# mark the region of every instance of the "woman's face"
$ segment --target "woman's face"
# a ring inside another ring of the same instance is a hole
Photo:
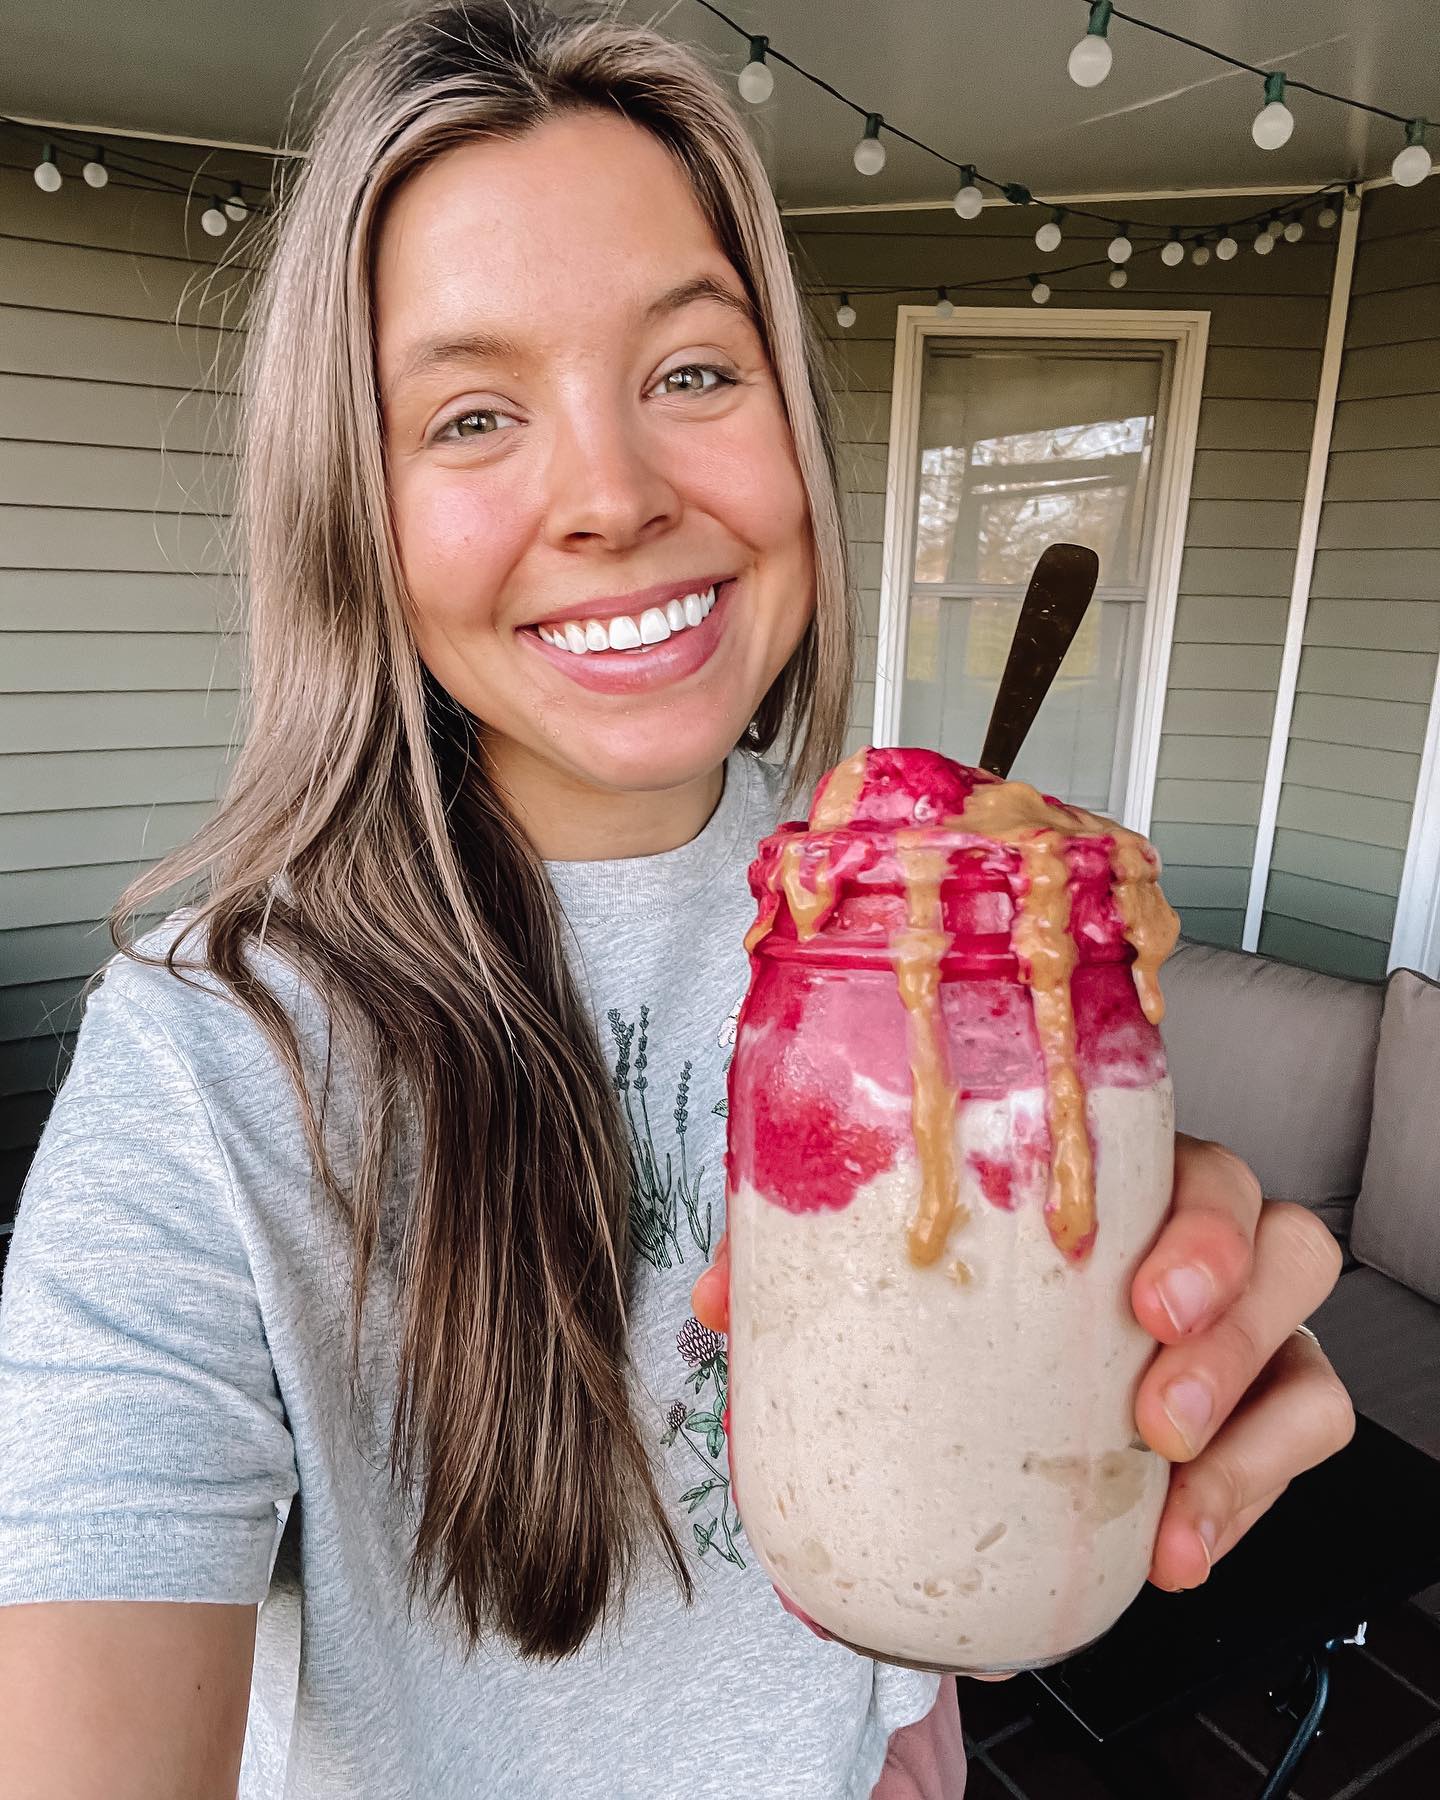
[[[798,643],[815,603],[808,508],[781,399],[738,281],[673,159],[648,132],[622,119],[582,112],[546,124],[520,140],[476,142],[444,153],[393,194],[380,227],[375,262],[377,353],[390,498],[421,659],[444,688],[491,729],[486,742],[498,775],[534,807],[551,788],[637,793],[692,784],[716,771]]]

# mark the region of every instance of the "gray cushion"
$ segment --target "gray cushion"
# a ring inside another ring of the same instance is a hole
[[[1409,970],[1396,970],[1387,984],[1377,1057],[1371,1137],[1359,1199],[1354,1212],[1352,1247],[1359,1259],[1399,1280],[1436,1303],[1440,1303],[1440,1166],[1436,1165],[1437,1113],[1440,1109],[1440,986]]]
[[[1361,1180],[1367,1141],[1375,1053],[1384,993],[1383,988],[1293,967],[1262,956],[1196,944],[1182,944],[1160,973],[1167,1006],[1163,1032],[1176,1095],[1177,1125],[1187,1132],[1221,1141],[1250,1163],[1269,1198],[1300,1201],[1315,1210],[1343,1238]]]
[[[1342,1277],[1335,1290],[1310,1321],[1358,1409],[1430,1455],[1440,1458],[1440,1308],[1393,1280],[1369,1268],[1357,1267]]]

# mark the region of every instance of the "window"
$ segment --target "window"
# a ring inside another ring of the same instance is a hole
[[[1139,739],[1137,721],[1157,737],[1163,672],[1148,695],[1145,676],[1163,638],[1167,658],[1178,560],[1178,474],[1188,488],[1200,356],[1172,328],[1144,335],[1134,328],[1112,338],[1029,327],[1021,334],[978,331],[964,312],[942,329],[927,309],[906,309],[916,330],[914,381],[904,397],[897,372],[897,415],[914,417],[900,444],[892,433],[892,500],[878,670],[876,741],[929,744],[962,761],[976,761],[1028,577],[1045,545],[1064,539],[1095,548],[1101,565],[1096,597],[1014,769],[1015,775],[1084,805],[1147,823],[1154,746]],[[1177,418],[1177,376],[1183,360],[1191,364],[1188,419]],[[1080,314],[1094,325],[1114,322],[1116,313]]]

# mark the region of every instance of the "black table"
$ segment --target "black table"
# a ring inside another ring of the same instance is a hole
[[[1309,1684],[1295,1736],[1263,1787],[1261,1800],[1282,1795],[1321,1722],[1328,1693],[1330,1656],[1346,1643],[1363,1642],[1364,1623],[1372,1614],[1440,1580],[1440,1463],[1363,1416],[1347,1449],[1295,1480],[1277,1504],[1216,1567],[1202,1588],[1171,1595],[1149,1586],[1105,1638],[1065,1662],[1027,1676],[1094,1746],[1108,1746],[1168,1710],[1191,1710],[1210,1692],[1271,1668],[1289,1654],[1305,1665]]]

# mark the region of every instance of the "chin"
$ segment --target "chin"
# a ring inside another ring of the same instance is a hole
[[[623,793],[668,792],[705,778],[722,765],[742,737],[751,715],[740,719],[726,718],[707,723],[692,717],[679,722],[660,721],[643,729],[633,720],[615,729],[586,734],[586,741],[568,746],[564,761],[572,776],[585,784]]]

